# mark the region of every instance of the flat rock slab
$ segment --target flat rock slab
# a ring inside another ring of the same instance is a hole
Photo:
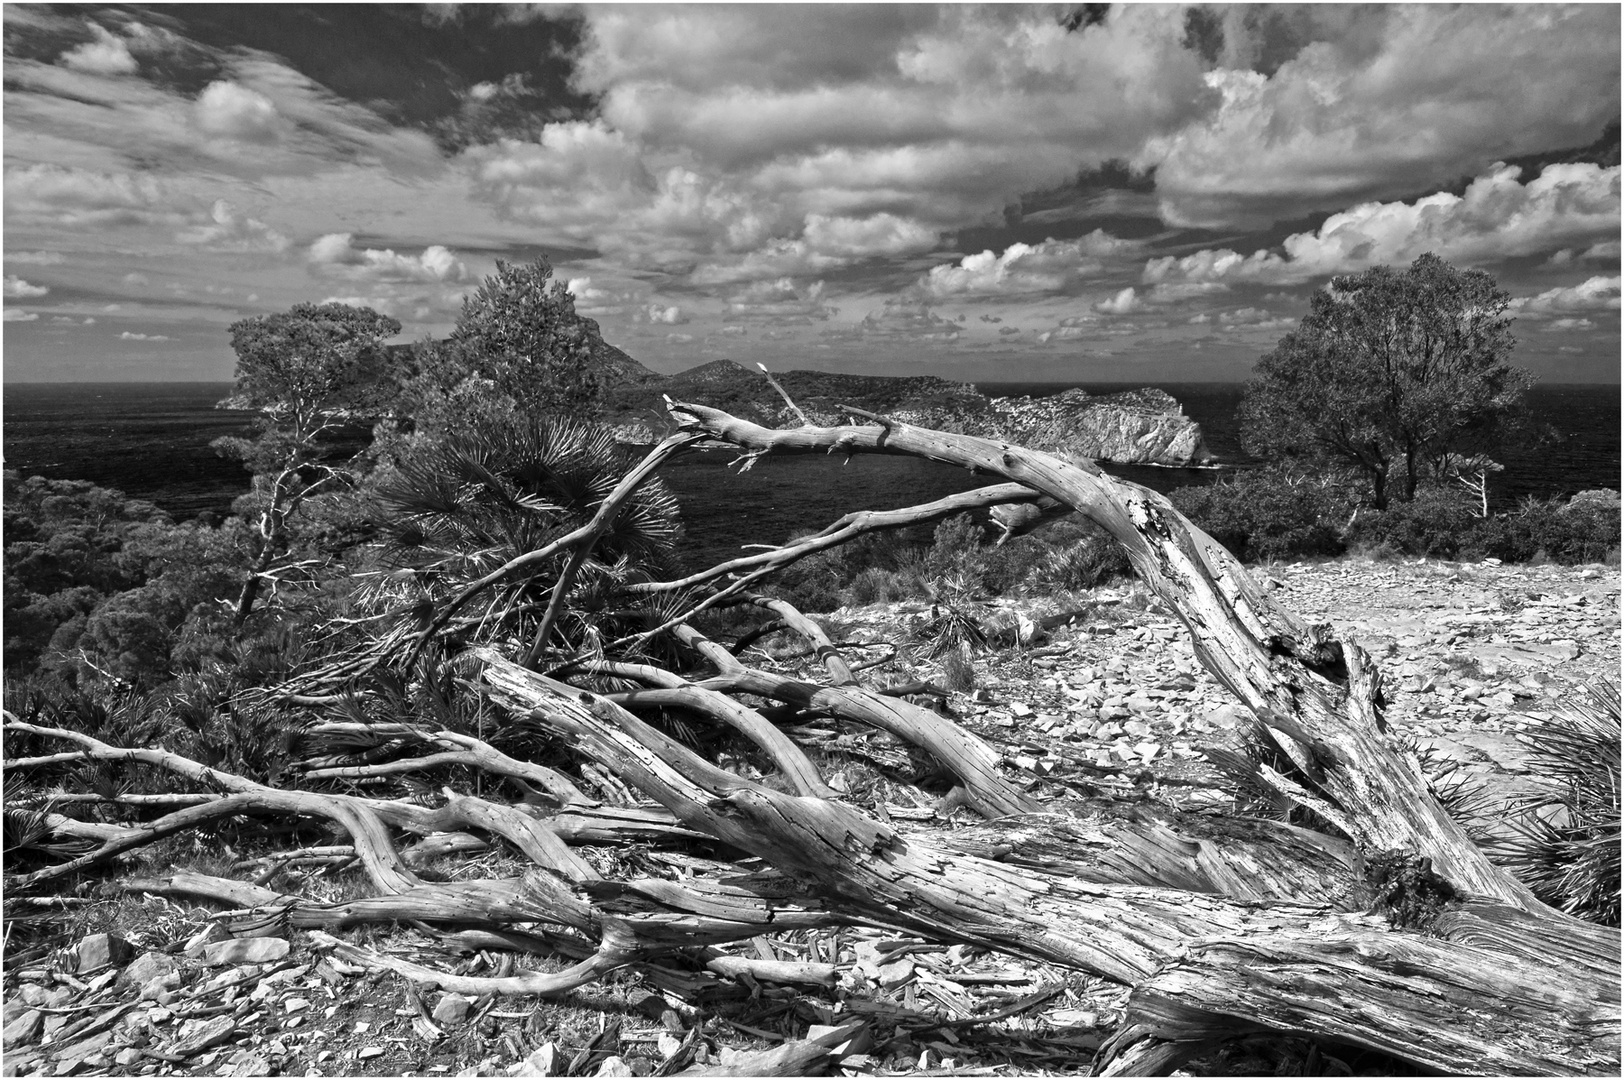
[[[264,963],[280,960],[287,956],[290,946],[286,938],[258,937],[216,942],[205,946],[204,959],[212,965]]]

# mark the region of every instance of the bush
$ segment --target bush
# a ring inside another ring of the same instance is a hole
[[[1620,701],[1617,687],[1593,683],[1585,694],[1548,721],[1530,729],[1523,739],[1530,750],[1530,771],[1548,786],[1548,793],[1525,798],[1518,805],[1510,837],[1490,846],[1491,854],[1515,873],[1542,900],[1572,915],[1614,927],[1620,925]]]
[[[1347,545],[1372,553],[1451,559],[1458,557],[1481,558],[1481,534],[1469,500],[1447,489],[1429,488],[1421,490],[1413,501],[1390,504],[1386,510],[1363,510],[1355,518],[1345,535]]]
[[[1339,555],[1346,549],[1338,526],[1351,515],[1354,498],[1340,477],[1310,478],[1275,466],[1242,473],[1210,485],[1177,489],[1168,496],[1176,508],[1244,562]]]
[[[1542,558],[1566,564],[1608,561],[1620,544],[1620,520],[1617,493],[1584,492],[1569,501],[1527,499],[1515,513],[1480,521],[1475,528],[1475,548],[1485,555],[1509,562],[1522,562]]]

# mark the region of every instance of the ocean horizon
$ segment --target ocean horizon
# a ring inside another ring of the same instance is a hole
[[[21,474],[90,481],[153,502],[178,519],[228,514],[233,500],[248,490],[249,476],[237,462],[216,456],[208,444],[217,437],[248,433],[248,414],[213,407],[233,389],[230,381],[12,383],[4,387],[3,455],[5,467]],[[847,462],[818,456],[766,459],[744,474],[726,467],[736,455],[714,452],[677,458],[660,472],[682,504],[688,541],[697,556],[723,557],[745,543],[777,543],[859,509],[891,509],[978,487],[988,480],[939,463],[901,457],[857,456]],[[1580,490],[1620,487],[1620,387],[1614,383],[1537,385],[1529,397],[1537,418],[1553,426],[1558,439],[1538,451],[1501,454],[1505,470],[1491,478],[1491,504],[1501,512],[1527,497],[1569,496]],[[1078,386],[1094,394],[1152,385],[1169,392],[1198,424],[1221,467],[1204,470],[1105,464],[1106,470],[1162,492],[1205,483],[1259,463],[1242,451],[1234,415],[1244,384],[1237,382],[1016,382],[985,380],[975,385],[993,396],[1043,396]]]

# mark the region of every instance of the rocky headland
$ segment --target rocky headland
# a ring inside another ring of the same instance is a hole
[[[922,427],[1008,441],[1036,449],[1120,463],[1185,467],[1212,463],[1199,425],[1184,414],[1178,402],[1164,391],[1148,388],[1097,397],[1077,388],[1049,397],[988,397],[972,385],[931,376],[891,377],[794,370],[773,376],[811,422],[822,425],[848,423],[852,418],[840,406],[853,406]],[[662,403],[665,396],[720,408],[744,419],[770,427],[794,426],[802,422],[762,373],[729,360],[719,360],[669,376],[652,373],[622,382],[608,391],[609,416],[627,442],[653,442],[671,427]]]

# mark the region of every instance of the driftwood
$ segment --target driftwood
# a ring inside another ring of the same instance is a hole
[[[698,665],[682,674],[610,654],[538,672],[547,632],[508,651],[475,649],[479,686],[512,720],[567,747],[581,774],[650,801],[609,807],[566,774],[564,761],[524,762],[470,735],[399,725],[330,721],[311,729],[386,739],[370,760],[322,759],[302,774],[311,783],[375,782],[452,765],[473,767],[524,794],[514,803],[447,792],[436,803],[264,786],[158,749],[128,748],[7,716],[6,731],[69,744],[71,752],[8,762],[8,772],[87,760],[141,764],[193,782],[202,792],[142,826],[89,826],[46,814],[50,828],[96,846],[77,860],[8,879],[10,888],[33,887],[102,863],[168,832],[240,813],[321,818],[340,827],[378,895],[333,905],[245,885],[238,890],[178,876],[130,883],[157,891],[209,893],[239,905],[241,919],[277,918],[321,936],[364,921],[414,920],[461,939],[557,953],[573,962],[563,973],[460,977],[316,936],[352,960],[469,993],[558,994],[631,963],[676,979],[662,964],[682,953],[714,975],[829,985],[834,968],[753,960],[715,947],[781,931],[848,925],[881,927],[1057,964],[1133,987],[1126,1016],[1093,1065],[1104,1074],[1165,1073],[1233,1038],[1274,1033],[1363,1048],[1436,1072],[1616,1075],[1619,1067],[1619,933],[1556,913],[1478,849],[1430,794],[1417,762],[1385,730],[1381,674],[1359,647],[1280,608],[1227,553],[1153,492],[1106,475],[1091,463],[869,417],[865,425],[772,431],[700,405],[671,406],[683,429],[637,470],[645,478],[663,456],[706,439],[759,453],[912,453],[1001,478],[1006,483],[881,517],[852,514],[817,535],[674,582],[639,586],[643,593],[711,588],[685,613],[638,637],[667,633]],[[967,507],[1035,503],[1020,524],[1074,511],[1101,525],[1123,548],[1140,578],[1186,625],[1201,663],[1259,718],[1290,768],[1256,764],[1258,777],[1331,830],[1101,799],[1046,805],[1005,775],[998,752],[943,716],[867,686],[823,630],[789,605],[745,592],[771,570],[868,529],[932,519]],[[945,831],[882,820],[834,796],[809,756],[768,718],[777,713],[738,694],[886,732],[944,771],[984,822]],[[721,599],[750,602],[815,651],[827,679],[818,683],[752,667],[686,622]],[[721,769],[635,715],[659,710],[719,721],[753,744],[779,773],[779,790]],[[570,845],[634,840],[679,845],[702,836],[710,846],[679,881],[650,875],[607,880]],[[426,856],[496,843],[529,867],[518,876],[443,883],[422,877]],[[766,1075],[823,1068],[834,1042],[797,1041],[727,1066]],[[591,524],[490,576],[486,582],[566,551],[578,567],[597,535]],[[414,655],[479,588],[476,582],[404,647]],[[628,479],[593,519],[605,522],[636,484]],[[749,856],[768,866],[745,874],[723,860]],[[550,633],[569,570],[541,627]],[[295,701],[319,708],[333,695],[304,695]]]

